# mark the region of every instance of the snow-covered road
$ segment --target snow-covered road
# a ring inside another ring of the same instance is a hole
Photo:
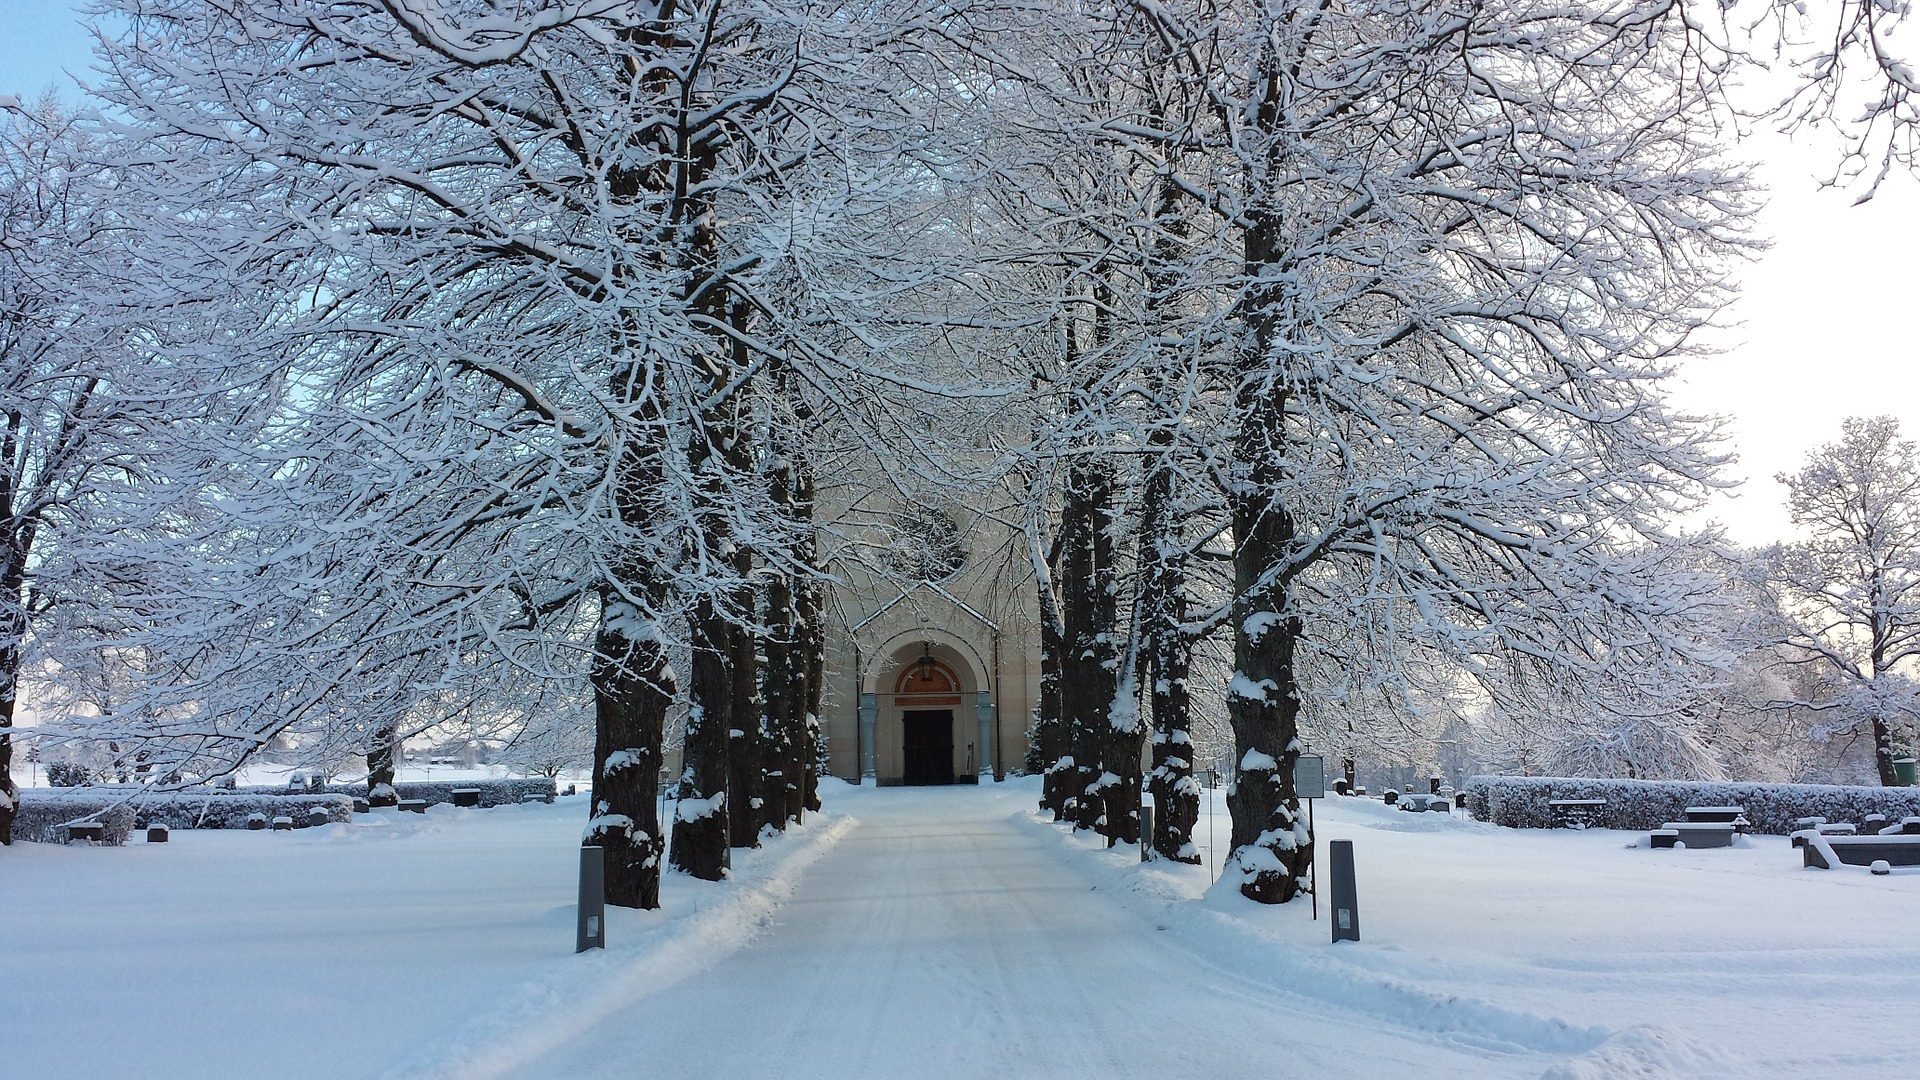
[[[736,859],[733,879],[718,885],[670,874],[661,911],[610,910],[607,950],[571,955],[581,798],[487,810],[440,807],[297,832],[177,832],[171,843],[102,848],[18,844],[0,851],[0,974],[0,1078],[247,1080],[574,1078],[817,1078],[1309,1076],[1321,1080],[1442,1075],[1560,1080],[1690,1080],[1789,1077],[1908,1080],[1920,1010],[1920,874],[1806,871],[1783,836],[1712,851],[1648,851],[1643,833],[1506,830],[1449,815],[1401,814],[1373,799],[1328,799],[1317,808],[1321,838],[1355,841],[1365,941],[1334,946],[1303,905],[1253,906],[1198,867],[1148,863],[1038,818],[1033,779],[955,789],[826,788],[829,812]]]
[[[806,872],[799,888],[764,935],[720,963],[604,1021],[562,1050],[524,1070],[526,1077],[1154,1077],[1218,1075],[1540,1075],[1539,1059],[1474,1051],[1413,1032],[1383,1030],[1368,1018],[1317,1004],[1201,958],[1095,880],[1078,873],[1057,839],[1021,826],[1014,815],[1028,803],[1024,789],[1012,800],[970,788],[862,796],[851,809],[857,823]]]

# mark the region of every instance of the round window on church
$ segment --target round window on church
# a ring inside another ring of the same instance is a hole
[[[947,508],[921,505],[912,507],[894,516],[891,529],[892,536],[887,561],[890,569],[899,576],[912,580],[942,581],[958,573],[965,564],[966,552],[955,515]]]

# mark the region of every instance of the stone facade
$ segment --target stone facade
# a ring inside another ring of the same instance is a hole
[[[847,514],[830,531],[844,546],[828,561],[844,584],[832,591],[822,722],[834,777],[892,784],[993,781],[1021,768],[1028,750],[1027,735],[1039,693],[1039,650],[1034,579],[1025,538],[985,516],[943,509],[954,518],[948,539],[948,558],[930,560],[913,553],[902,559],[899,519],[869,529]],[[950,770],[928,767],[930,748],[944,745],[946,722],[940,713],[951,713]],[[943,576],[913,578],[897,571],[930,569]],[[867,558],[850,558],[864,544]]]

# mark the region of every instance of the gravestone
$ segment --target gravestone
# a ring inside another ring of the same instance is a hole
[[[98,822],[71,823],[65,827],[66,842],[82,841],[95,844],[104,843],[106,839],[105,824]]]

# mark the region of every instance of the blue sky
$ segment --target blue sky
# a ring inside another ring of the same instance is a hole
[[[1920,348],[1914,327],[1916,258],[1920,258],[1920,183],[1906,174],[1890,178],[1875,201],[1855,207],[1850,192],[1820,189],[1818,182],[1834,161],[1834,143],[1802,138],[1796,141],[1761,128],[1740,137],[1738,155],[1755,161],[1772,194],[1755,230],[1774,244],[1758,262],[1740,271],[1745,293],[1730,314],[1733,325],[1712,337],[1722,354],[1688,361],[1673,400],[1687,411],[1725,416],[1740,463],[1731,474],[1746,481],[1741,493],[1716,500],[1709,516],[1724,523],[1736,539],[1754,544],[1789,537],[1782,490],[1771,477],[1795,469],[1810,447],[1838,439],[1840,420],[1847,415],[1893,413],[1909,437],[1920,438]],[[73,95],[69,71],[88,78],[90,38],[78,24],[75,8],[56,0],[0,0],[0,93],[33,97],[53,83]]]
[[[72,84],[63,68],[85,76],[91,58],[89,37],[78,25],[74,7],[55,0],[0,0],[0,92],[25,98],[37,96],[51,85],[59,84],[64,96],[72,96]]]

